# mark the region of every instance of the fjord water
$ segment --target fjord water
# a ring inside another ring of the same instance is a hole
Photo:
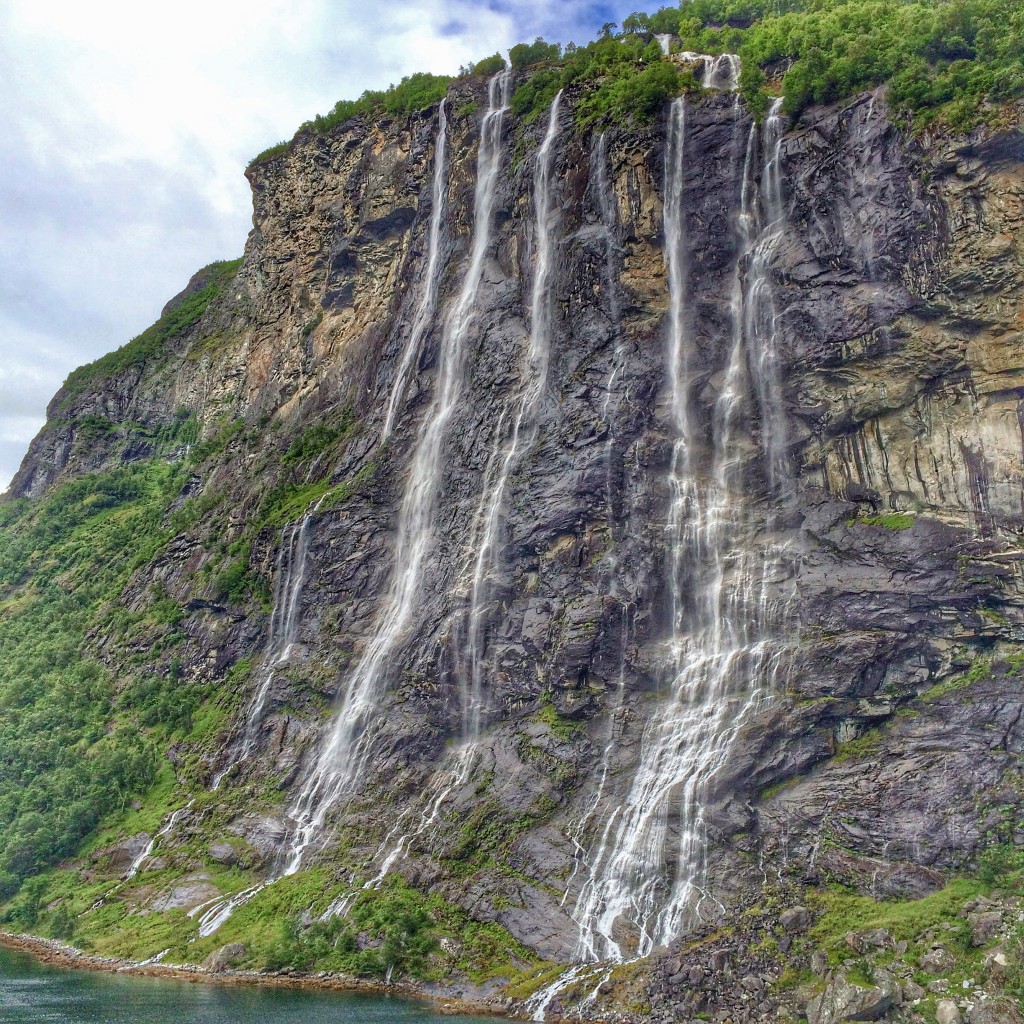
[[[0,1020],[7,1024],[185,1024],[343,1024],[425,1024],[442,1016],[429,1004],[409,1000],[359,994],[306,991],[253,986],[224,986],[54,968],[25,955],[0,948]],[[466,1022],[482,1024],[483,1018],[466,1018]]]

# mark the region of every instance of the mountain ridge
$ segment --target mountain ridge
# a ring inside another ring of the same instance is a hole
[[[71,391],[69,422],[50,425],[26,457],[3,529],[26,544],[4,566],[4,617],[36,601],[37,579],[63,585],[41,554],[46,528],[31,503],[64,494],[72,529],[109,527],[111,552],[122,542],[117,519],[144,496],[159,525],[101,595],[84,645],[109,672],[111,721],[142,726],[143,807],[120,812],[75,856],[6,904],[6,920],[54,925],[59,907],[99,899],[56,925],[119,955],[204,954],[239,941],[251,963],[368,972],[389,968],[467,989],[504,978],[502,998],[518,1004],[574,957],[577,925],[565,904],[577,876],[602,883],[594,823],[618,814],[667,685],[665,646],[674,635],[712,660],[730,652],[702,633],[698,592],[734,602],[732,567],[753,551],[762,601],[799,603],[799,633],[774,635],[771,616],[736,651],[778,642],[789,667],[744,714],[711,783],[701,775],[699,881],[729,913],[698,897],[695,920],[638,967],[609,956],[544,991],[528,1012],[673,1016],[728,1010],[742,1021],[812,1001],[783,972],[823,949],[840,961],[816,972],[824,991],[842,994],[842,919],[876,918],[917,958],[971,900],[992,900],[991,883],[955,880],[966,869],[1011,878],[1019,817],[1019,590],[1019,332],[1021,133],[979,128],[971,139],[909,136],[888,119],[883,92],[808,111],[775,138],[724,90],[689,95],[648,126],[612,126],[598,139],[570,128],[573,94],[547,122],[499,121],[495,152],[521,154],[499,166],[478,284],[472,282],[480,112],[498,110],[483,81],[459,80],[448,91],[448,202],[439,237],[438,305],[386,444],[380,426],[423,294],[439,111],[338,126],[251,170],[255,225],[239,270],[148,364],[119,366],[101,389]],[[367,777],[337,807],[308,868],[282,876],[291,794],[315,761],[319,728],[376,635],[411,457],[422,445],[460,302],[469,289],[465,384],[445,446],[420,614],[393,653]],[[556,198],[547,396],[534,411],[519,391],[530,372],[543,187]],[[467,736],[462,658],[483,650],[481,730]],[[593,926],[602,942],[643,950],[644,916]],[[778,395],[757,392],[756,347],[768,340],[781,377]],[[187,950],[197,919],[272,879]],[[698,526],[727,583],[709,581],[686,547]],[[769,408],[784,418],[785,484],[773,480]],[[714,532],[719,508],[742,509],[741,544]],[[539,186],[537,156],[553,126],[557,174]],[[230,763],[237,738],[255,708],[253,752]],[[817,924],[788,928],[782,912],[803,899]],[[885,990],[887,939],[875,952],[868,986]],[[924,900],[919,929],[904,935],[903,907]],[[672,378],[666,336],[679,340],[683,368]],[[800,554],[763,568],[782,538]],[[672,811],[665,826],[674,840],[691,819]],[[140,931],[138,910],[159,908],[160,923]],[[494,506],[500,540],[479,542]],[[996,898],[1001,928],[1010,930],[1013,904]],[[452,752],[476,743],[469,775]],[[347,895],[349,913],[311,921]],[[737,415],[725,403],[733,378],[743,398]],[[683,858],[669,843],[664,885]],[[773,159],[782,176],[780,200],[770,198]],[[536,432],[517,450],[516,417]],[[175,831],[145,852],[175,810]],[[277,937],[276,918],[308,914]],[[771,864],[779,883],[763,884],[758,862]],[[692,511],[672,525],[677,493]]]

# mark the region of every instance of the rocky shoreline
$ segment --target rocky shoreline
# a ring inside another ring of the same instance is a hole
[[[370,995],[398,996],[432,1003],[441,1013],[453,1015],[505,1016],[505,1009],[487,1001],[429,992],[416,986],[399,983],[386,984],[348,976],[323,972],[316,975],[304,975],[287,972],[267,972],[236,970],[215,971],[200,965],[174,965],[93,955],[61,941],[24,934],[0,931],[0,946],[30,955],[40,962],[54,967],[112,973],[126,973],[174,981],[232,986],[255,985],[267,987],[313,989],[340,992],[355,992]]]

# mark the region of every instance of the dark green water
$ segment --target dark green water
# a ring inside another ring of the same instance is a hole
[[[324,993],[252,987],[231,987],[53,968],[24,955],[0,948],[0,1023],[11,1024],[52,1022],[56,1024],[325,1024],[435,1024],[442,1018],[430,1005],[402,999],[343,993]],[[461,1017],[444,1019],[467,1024],[495,1024],[492,1018]]]

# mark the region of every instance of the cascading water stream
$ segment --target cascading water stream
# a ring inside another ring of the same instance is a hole
[[[766,158],[761,172],[760,203],[760,232],[751,221],[750,260],[746,276],[746,294],[744,300],[744,333],[757,394],[761,421],[761,444],[767,458],[770,486],[783,498],[787,496],[790,476],[786,466],[786,429],[781,370],[775,340],[776,300],[770,263],[786,225],[782,194],[781,147],[783,127],[781,110],[783,99],[774,99],[764,121],[762,147]]]
[[[521,374],[522,384],[513,420],[511,437],[502,456],[497,447],[489,460],[472,536],[474,556],[466,646],[466,667],[462,675],[463,739],[475,744],[480,734],[485,704],[486,632],[490,583],[500,563],[500,535],[508,480],[522,453],[532,442],[536,434],[537,415],[547,382],[550,351],[552,260],[558,215],[554,200],[555,145],[559,128],[559,114],[562,95],[560,90],[551,104],[546,133],[537,153],[534,174],[535,256],[530,306],[531,320],[529,342]],[[500,444],[501,430],[496,433],[496,444]]]
[[[276,563],[275,584],[270,624],[262,662],[257,672],[257,683],[247,711],[240,736],[227,744],[231,755],[227,764],[214,776],[211,789],[217,791],[225,777],[234,766],[250,758],[256,749],[259,730],[275,674],[280,668],[288,663],[297,640],[301,621],[301,599],[307,566],[310,522],[321,505],[319,501],[308,509],[301,520],[288,526],[283,530]]]
[[[143,865],[151,856],[159,840],[172,832],[181,818],[190,810],[194,803],[194,798],[182,807],[172,812],[144,849],[133,861],[124,877],[125,882],[135,877]]]
[[[510,74],[503,70],[489,84],[489,108],[482,121],[474,211],[474,229],[469,263],[458,299],[446,323],[440,348],[438,375],[432,404],[421,422],[400,511],[392,574],[376,629],[358,663],[346,679],[333,726],[291,810],[294,824],[285,861],[279,873],[230,897],[216,899],[193,909],[188,916],[199,917],[199,937],[211,935],[240,907],[281,878],[298,872],[307,848],[318,838],[329,811],[355,787],[373,736],[373,718],[389,659],[412,616],[422,577],[423,562],[432,543],[437,494],[442,468],[441,449],[452,414],[463,396],[466,341],[474,319],[485,259],[490,245],[494,195],[500,169],[502,126],[510,95]],[[439,136],[446,129],[443,110],[439,112]]]
[[[706,57],[701,81],[701,85],[705,88],[711,88],[726,91],[736,91],[739,87],[739,79],[741,68],[741,62],[739,56],[735,54],[722,54],[715,57]]]
[[[297,872],[307,847],[318,837],[326,816],[341,798],[351,793],[360,775],[375,734],[374,717],[379,710],[380,691],[396,645],[410,623],[420,591],[424,561],[433,541],[438,488],[443,468],[441,449],[452,416],[461,401],[465,382],[466,345],[475,316],[485,260],[490,246],[494,198],[501,165],[503,123],[510,96],[510,72],[502,71],[489,84],[489,106],[482,123],[475,196],[473,239],[469,264],[458,299],[447,322],[440,347],[438,373],[433,401],[422,422],[399,515],[392,575],[374,633],[354,669],[345,681],[333,727],[295,801],[292,814],[295,824],[284,874]]]
[[[447,129],[446,99],[442,99],[439,108],[439,122],[434,159],[434,172],[431,197],[431,215],[428,236],[427,260],[420,299],[389,397],[381,439],[386,440],[390,437],[411,370],[420,352],[421,345],[435,317],[442,264],[440,258],[440,240],[447,204],[447,177],[446,173]]]
[[[531,299],[531,332],[523,373],[526,383],[518,397],[511,440],[504,454],[498,446],[492,451],[484,472],[484,484],[471,535],[474,571],[469,612],[468,668],[464,674],[461,690],[462,720],[462,742],[430,782],[419,819],[394,840],[398,825],[382,844],[377,856],[387,849],[374,878],[366,885],[377,886],[397,860],[405,854],[412,842],[437,822],[451,795],[464,785],[476,761],[484,707],[484,628],[486,624],[486,593],[491,571],[497,568],[497,542],[508,479],[534,425],[533,420],[546,383],[549,344],[551,255],[556,216],[553,204],[552,184],[561,92],[552,102],[546,134],[537,154],[534,177],[536,257]],[[496,438],[503,437],[504,413],[497,424]]]
[[[692,350],[685,303],[687,277],[684,187],[686,144],[686,100],[673,102],[667,139],[664,226],[670,300],[668,364],[674,443],[670,469],[669,582],[673,626],[668,663],[669,695],[643,732],[639,765],[627,798],[607,815],[604,829],[596,839],[573,915],[580,928],[576,959],[586,961],[643,956],[682,933],[699,918],[704,900],[705,815],[714,794],[714,777],[724,767],[741,726],[773,687],[781,663],[779,641],[784,610],[768,589],[778,575],[779,555],[772,542],[757,537],[760,524],[747,465],[758,449],[746,439],[756,407],[760,407],[763,456],[773,474],[774,444],[784,451],[784,440],[764,436],[784,424],[780,392],[760,381],[774,364],[773,323],[769,261],[783,219],[778,165],[781,131],[776,104],[764,129],[760,193],[756,185],[757,129],[752,127],[744,163],[739,222],[740,252],[731,306],[733,329],[727,364],[711,414],[711,457],[703,459],[693,394]]]

